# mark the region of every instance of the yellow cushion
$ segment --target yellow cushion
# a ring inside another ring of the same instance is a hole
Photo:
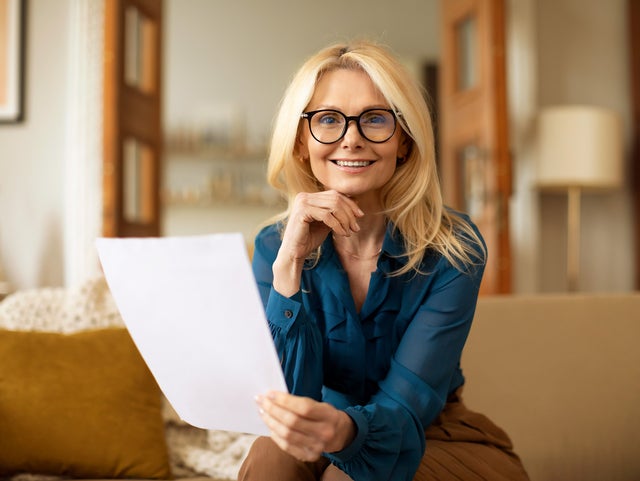
[[[125,328],[111,328],[68,334],[0,330],[0,476],[23,472],[91,478],[170,478],[171,474],[161,412],[161,398],[159,389]]]

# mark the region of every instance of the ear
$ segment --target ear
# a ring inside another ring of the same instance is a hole
[[[398,158],[406,159],[410,152],[412,147],[413,143],[412,139],[404,132],[402,132],[401,138],[398,146],[397,155]]]
[[[309,158],[309,153],[308,148],[305,142],[298,136],[295,143],[294,150],[294,155],[300,159],[301,161]]]

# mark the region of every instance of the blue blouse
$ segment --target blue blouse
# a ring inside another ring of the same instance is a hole
[[[406,263],[402,236],[389,224],[376,270],[372,273],[368,292],[360,313],[356,311],[347,275],[342,266],[330,236],[323,242],[321,254],[316,265],[302,271],[301,290],[288,299],[272,289],[272,266],[281,244],[278,225],[270,225],[256,236],[253,268],[288,387],[293,394],[325,401],[346,412],[353,420],[357,428],[356,438],[344,450],[324,455],[356,481],[375,480],[412,481],[425,449],[424,432],[441,411],[448,396],[465,382],[460,367],[460,357],[473,319],[484,262],[459,270],[438,253],[428,252],[421,263],[419,275],[413,272],[399,276],[388,276]],[[483,256],[476,245],[479,260]],[[476,230],[468,218],[463,218]]]

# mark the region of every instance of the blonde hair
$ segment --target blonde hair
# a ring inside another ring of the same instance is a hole
[[[382,191],[382,199],[385,215],[403,236],[408,262],[396,274],[417,271],[427,250],[432,249],[441,254],[460,270],[465,264],[484,263],[486,252],[483,243],[471,226],[455,213],[444,208],[435,160],[433,129],[423,90],[416,80],[386,48],[371,42],[363,41],[351,44],[337,44],[324,49],[308,59],[298,71],[285,93],[275,120],[268,163],[267,181],[287,197],[289,207],[270,221],[287,221],[295,196],[301,192],[318,192],[322,189],[311,171],[309,162],[301,162],[297,156],[296,141],[300,132],[300,117],[310,102],[318,82],[324,73],[340,69],[359,69],[367,74],[392,108],[401,113],[398,117],[399,125],[411,140],[411,147],[406,158],[398,166],[394,174]]]

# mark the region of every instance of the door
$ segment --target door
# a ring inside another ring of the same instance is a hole
[[[440,0],[442,19],[442,52],[440,88],[440,165],[445,202],[454,208],[468,213],[481,231],[487,244],[489,255],[480,294],[507,293],[511,291],[511,267],[509,233],[508,204],[511,193],[511,160],[509,152],[506,95],[505,51],[505,11],[504,0]]]
[[[640,0],[628,0],[629,40],[631,84],[633,126],[632,131],[632,155],[631,162],[633,179],[631,183],[635,202],[634,208],[635,212],[635,251],[636,263],[635,288],[640,290],[640,57],[637,52],[640,51]]]
[[[103,131],[104,160],[103,169],[103,235],[109,237],[156,236],[160,234],[160,181],[162,146],[161,113],[161,68],[162,0],[106,0],[105,5],[104,98]]]

